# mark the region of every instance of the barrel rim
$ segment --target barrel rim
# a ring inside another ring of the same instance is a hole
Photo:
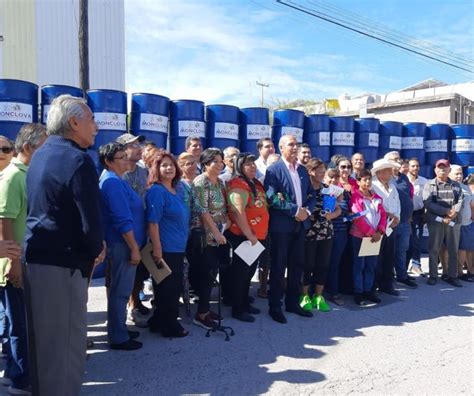
[[[232,105],[222,104],[209,104],[211,105],[206,105],[206,110],[211,107],[218,106],[232,107],[233,108],[238,110],[239,112],[240,110],[240,108],[236,106]]]
[[[32,82],[26,80],[14,79],[5,78],[1,78],[0,81],[0,82],[3,81],[17,82],[26,83],[34,86],[38,89],[39,86],[36,84]]]
[[[145,95],[157,97],[163,98],[168,100],[169,102],[170,100],[170,98],[166,96],[158,94],[151,93],[145,92],[136,92],[131,94],[131,97],[132,99],[134,95]]]
[[[239,108],[240,111],[247,110],[255,110],[253,109],[258,110],[256,109],[260,110],[263,110],[270,111],[270,109],[266,107],[256,107],[258,106],[252,107],[253,106],[249,107]]]
[[[96,91],[103,92],[114,92],[123,94],[127,95],[127,92],[118,90],[110,89],[90,89],[86,91],[87,95],[92,92],[98,92]]]
[[[188,102],[199,103],[205,105],[205,102],[199,100],[191,99],[173,99],[175,100],[170,100],[170,103],[184,102]]]
[[[42,90],[47,87],[62,87],[78,89],[82,91],[84,94],[84,90],[82,88],[70,85],[60,84],[46,84],[48,85],[43,85],[39,88]]]

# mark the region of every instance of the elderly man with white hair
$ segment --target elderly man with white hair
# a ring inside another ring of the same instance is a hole
[[[395,263],[395,249],[396,235],[394,231],[400,222],[400,201],[398,192],[395,184],[392,179],[394,168],[399,166],[395,163],[382,158],[373,163],[371,173],[374,178],[372,185],[373,191],[383,199],[383,205],[387,215],[387,227],[386,234],[382,240],[382,244],[376,271],[376,283],[380,291],[394,296],[398,296],[399,292],[393,288],[393,274]]]
[[[94,264],[103,261],[105,251],[100,194],[96,169],[91,157],[84,150],[93,145],[98,131],[93,114],[84,99],[65,95],[53,99],[48,115],[46,142],[36,151],[31,161],[26,179],[28,207],[24,254],[24,280],[28,329],[32,394],[37,395],[79,395],[81,387],[86,355],[87,317],[87,289]]]

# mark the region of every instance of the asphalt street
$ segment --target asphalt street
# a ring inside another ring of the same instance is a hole
[[[266,300],[256,298],[256,305],[263,310],[255,323],[249,324],[230,319],[230,308],[224,308],[225,324],[234,327],[235,335],[227,342],[221,334],[214,334],[206,339],[204,330],[191,324],[191,319],[183,318],[183,325],[192,331],[188,337],[181,339],[167,339],[139,328],[144,347],[135,352],[113,351],[108,349],[106,339],[106,307],[105,290],[100,280],[95,280],[90,290],[88,331],[96,346],[90,353],[83,388],[84,395],[176,395],[187,394],[242,395],[272,394],[277,395],[342,394],[426,394],[435,395],[472,394],[474,387],[473,363],[474,325],[472,316],[474,305],[474,285],[463,282],[464,288],[455,288],[442,281],[433,287],[426,285],[424,278],[418,278],[419,288],[414,290],[396,285],[401,294],[400,298],[381,294],[382,303],[372,308],[360,308],[346,295],[346,306],[336,307],[329,313],[316,312],[313,318],[302,318],[287,313],[288,324],[283,325],[273,322],[267,313]]]

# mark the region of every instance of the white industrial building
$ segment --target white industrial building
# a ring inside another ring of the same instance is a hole
[[[340,109],[338,115],[350,115],[364,117],[375,117],[383,121],[416,122],[424,122],[430,124],[438,123],[459,124],[474,124],[474,82],[452,85],[433,79],[430,79],[398,91],[382,95],[374,94],[365,94],[354,97],[344,95],[339,98]]]
[[[40,86],[52,84],[79,86],[79,47],[78,42],[79,20],[79,0],[0,0],[0,78],[16,79],[30,81]],[[125,45],[124,0],[90,0],[89,5],[89,51],[90,89],[108,89],[125,90]]]

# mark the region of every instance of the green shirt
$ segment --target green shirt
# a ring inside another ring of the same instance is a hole
[[[0,218],[11,219],[12,223],[14,239],[22,245],[25,234],[26,228],[27,203],[26,192],[26,174],[28,167],[14,157],[11,162],[0,174]],[[6,286],[5,271],[10,259],[0,258],[0,286]]]

